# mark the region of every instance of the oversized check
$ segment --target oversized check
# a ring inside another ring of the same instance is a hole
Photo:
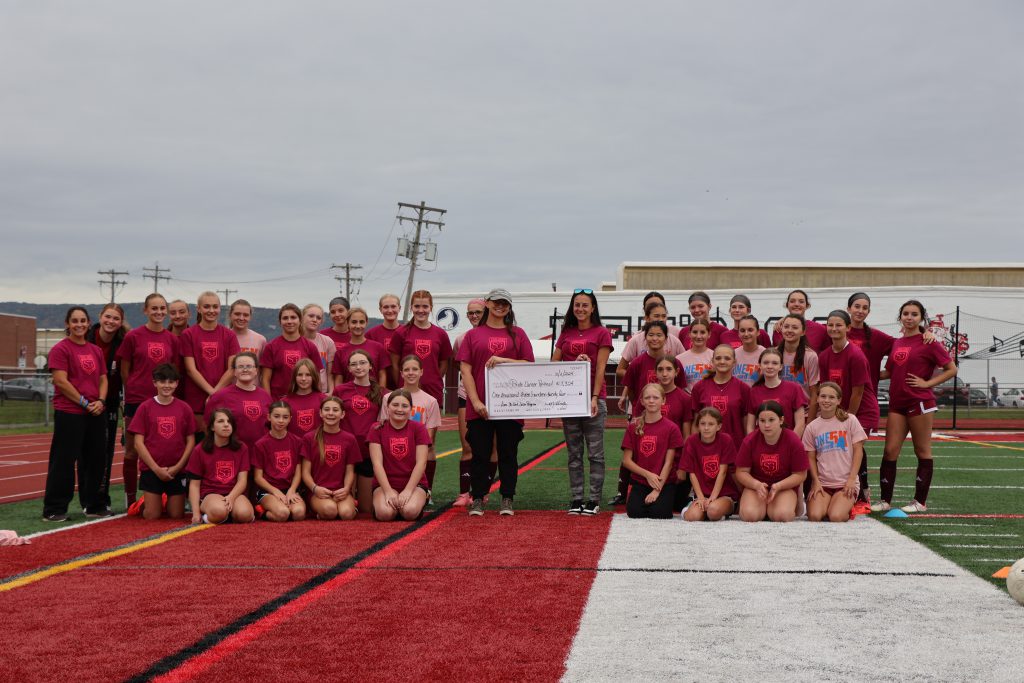
[[[491,419],[509,419],[583,417],[591,415],[591,380],[590,363],[582,361],[567,362],[503,363],[485,371],[485,402]]]

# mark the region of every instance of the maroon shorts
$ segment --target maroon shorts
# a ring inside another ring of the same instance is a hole
[[[909,418],[937,411],[937,405],[935,399],[931,399],[926,401],[914,401],[897,404],[891,404],[889,408],[889,412],[898,414]]]

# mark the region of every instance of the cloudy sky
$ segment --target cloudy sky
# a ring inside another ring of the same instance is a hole
[[[0,221],[4,247],[0,300],[103,302],[97,269],[130,270],[120,301],[138,300],[153,286],[140,275],[157,261],[175,277],[160,290],[190,300],[202,289],[230,287],[260,306],[327,299],[339,290],[331,264],[363,264],[360,300],[372,306],[381,292],[403,290],[406,271],[395,259],[396,240],[411,228],[395,222],[398,201],[447,208],[443,232],[430,231],[439,253],[435,272],[419,272],[416,284],[436,291],[536,290],[598,285],[627,260],[1021,261],[1024,250],[1024,52],[1020,40],[1024,8],[1019,2],[604,2],[264,2],[9,1],[0,5]]]

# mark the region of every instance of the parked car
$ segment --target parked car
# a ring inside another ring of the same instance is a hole
[[[969,392],[969,406],[980,406],[985,407],[990,405],[989,396],[985,390],[972,388]]]
[[[1000,406],[1009,407],[1017,407],[1024,406],[1024,391],[1018,388],[1010,388],[1001,391],[997,399]]]
[[[54,391],[53,385],[47,377],[18,377],[12,379],[0,380],[0,400],[21,400],[40,401],[53,399]]]
[[[933,391],[937,405],[953,405],[954,401],[954,390],[952,381],[934,387]],[[967,405],[970,393],[968,389],[963,383],[958,383],[956,389],[956,403],[959,405]]]

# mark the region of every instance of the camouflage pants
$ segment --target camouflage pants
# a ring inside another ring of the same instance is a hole
[[[563,418],[563,430],[567,448],[569,481],[571,500],[589,500],[584,494],[584,446],[586,446],[590,463],[590,500],[597,502],[601,500],[605,473],[604,442],[605,421],[607,414],[607,407],[604,399],[598,399],[598,412],[596,416],[584,418]]]

